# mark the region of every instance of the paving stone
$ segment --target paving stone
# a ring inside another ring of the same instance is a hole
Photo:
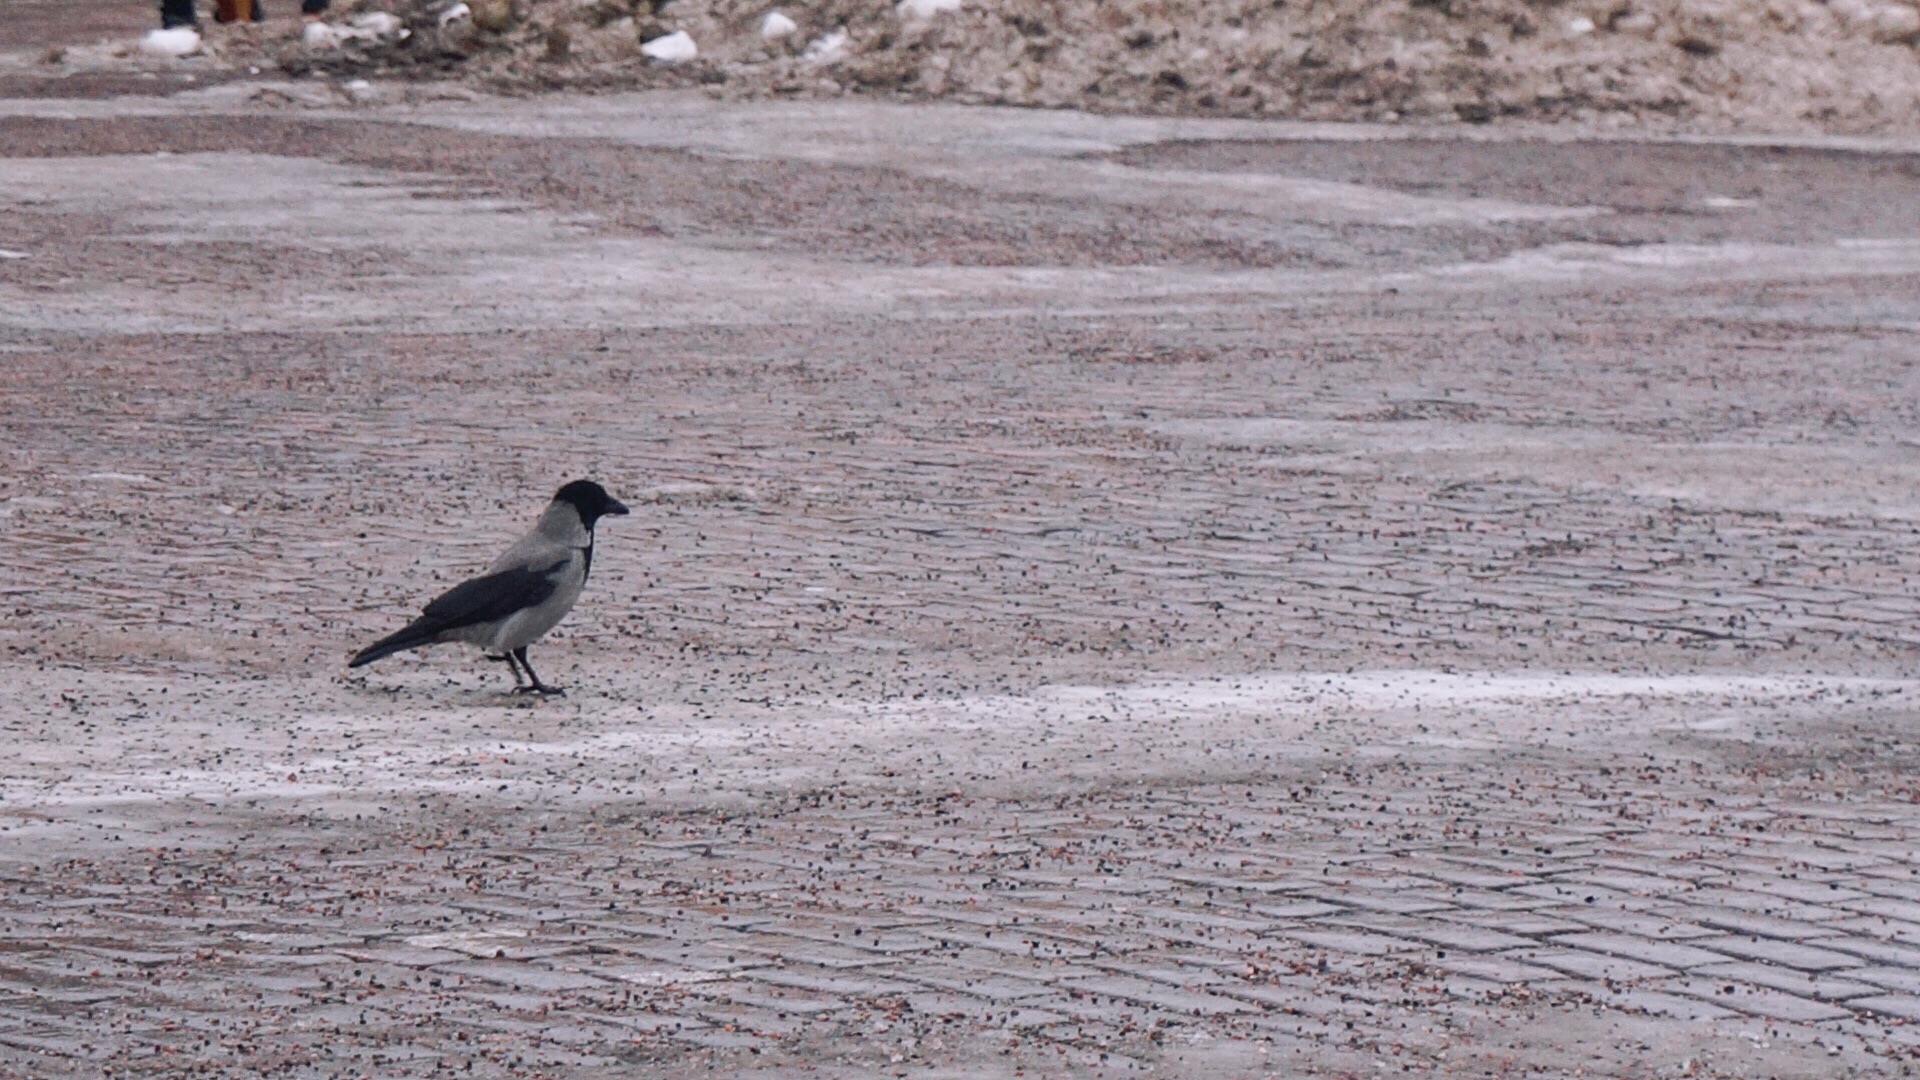
[[[1851,882],[1854,889],[1875,896],[1892,897],[1920,903],[1920,880],[1916,880],[1914,873],[1914,858],[1909,856],[1890,865],[1863,869]],[[1892,832],[1900,836],[1911,835],[1914,823],[1910,820]],[[1843,828],[1850,831],[1859,828],[1855,823],[1841,822]],[[1845,888],[1840,883],[1834,882],[1834,888]]]
[[[1844,911],[1883,918],[1893,923],[1920,927],[1920,901],[1885,897],[1866,897],[1841,901],[1835,905]]]
[[[1733,909],[1702,908],[1688,908],[1685,913],[1702,925],[1717,931],[1793,941],[1826,937],[1843,931],[1837,921],[1810,922]]]
[[[751,969],[731,969],[717,970],[706,968],[596,960],[570,968],[598,979],[609,980],[646,987],[685,987],[717,982],[727,982],[734,977],[734,972]]]
[[[1289,1016],[1330,1017],[1346,1011],[1335,995],[1309,988],[1239,983],[1224,985],[1219,991],[1223,995]]]
[[[1621,981],[1661,978],[1673,975],[1672,969],[1638,961],[1571,949],[1532,947],[1501,954],[1503,958],[1530,965],[1548,968],[1587,979]]]
[[[1622,906],[1624,902],[1635,899],[1631,893],[1596,884],[1559,881],[1546,881],[1533,884],[1515,887],[1509,892],[1552,902],[1557,905],[1594,904],[1604,902],[1614,906]]]
[[[1644,875],[1670,882],[1682,882],[1696,887],[1703,882],[1723,879],[1725,874],[1713,867],[1689,862],[1682,862],[1652,857],[1648,854],[1661,845],[1661,838],[1654,833],[1635,838],[1632,849],[1611,850],[1596,864],[1602,868],[1637,875]],[[1690,845],[1669,843],[1669,847],[1691,855]],[[1658,793],[1648,792],[1648,797],[1658,799]]]
[[[1818,972],[1838,970],[1861,966],[1861,960],[1853,955],[1815,946],[1763,938],[1728,935],[1724,937],[1703,940],[1703,946],[1715,952],[1743,959],[1756,960],[1794,969]]]
[[[482,961],[445,965],[432,969],[441,974],[481,980],[503,985],[547,991],[566,991],[605,987],[606,982],[588,974],[559,971],[530,964],[499,961]]]
[[[1555,979],[1560,974],[1554,969],[1501,956],[1450,956],[1433,959],[1430,964],[1434,967],[1500,984],[1508,984],[1541,982]]]
[[[450,950],[424,949],[401,945],[384,945],[364,948],[343,948],[336,950],[342,955],[354,960],[361,960],[414,968],[424,968],[463,960],[467,954]]]
[[[1456,887],[1447,891],[1446,898],[1451,904],[1464,909],[1478,909],[1490,912],[1518,912],[1535,911],[1553,906],[1555,902],[1520,893]]]
[[[1871,969],[1850,969],[1841,977],[1826,976],[1754,962],[1728,962],[1692,969],[1689,974],[1703,980],[1752,984],[1824,1001],[1843,1002],[1850,998],[1878,994],[1888,988],[1908,989],[1894,984],[1860,981],[1862,973]],[[1913,981],[1920,987],[1920,978]]]
[[[1818,939],[1820,947],[1882,964],[1904,967],[1920,968],[1920,947],[1884,941],[1864,936],[1831,936]]]
[[[487,989],[474,989],[469,987],[458,990],[458,995],[463,1001],[484,1003],[494,1009],[512,1012],[538,1014],[552,1006],[553,998],[541,993]],[[518,1031],[532,1030],[522,1026],[511,1029]],[[491,984],[482,983],[477,985],[487,986]],[[489,1016],[489,1021],[497,1018]]]
[[[1876,988],[1920,996],[1920,968],[1884,967],[1872,966],[1849,969],[1844,974],[1845,979],[1857,985],[1868,985]]]
[[[1836,907],[1811,904],[1774,895],[1737,889],[1719,888],[1703,888],[1684,898],[1688,906],[1706,909],[1726,909],[1776,917],[1814,925],[1845,916],[1846,912]],[[1703,917],[1696,919],[1710,926]]]
[[[1494,872],[1449,862],[1443,859],[1430,857],[1411,860],[1406,872],[1447,885],[1473,889],[1475,896],[1492,893],[1523,880],[1510,873]]]
[[[1841,905],[1846,901],[1857,899],[1864,895],[1857,886],[1849,887],[1847,883],[1832,878],[1824,881],[1801,877],[1786,877],[1775,874],[1762,874],[1746,873],[1739,876],[1737,888],[1751,893],[1785,898],[1816,906]],[[1849,880],[1859,882],[1857,877]]]
[[[642,940],[609,946],[607,954],[652,961],[650,965],[635,965],[635,969],[701,970],[720,973],[730,973],[770,966],[772,962],[767,956],[745,952],[729,945],[718,945],[689,941],[677,943]]]
[[[1415,951],[1424,947],[1418,943],[1373,933],[1327,929],[1323,930],[1286,930],[1284,936],[1308,946],[1331,951],[1366,956],[1382,956],[1397,952]]]
[[[1303,887],[1301,883],[1292,879],[1248,879],[1178,872],[1166,874],[1167,880],[1178,883],[1241,893],[1268,895],[1293,891]]]
[[[1320,916],[1339,913],[1347,909],[1339,905],[1313,900],[1303,900],[1280,903],[1270,902],[1257,902],[1252,906],[1252,910],[1264,916],[1279,920],[1301,920],[1312,919]]]
[[[239,940],[253,944],[265,945],[272,949],[293,952],[307,952],[363,945],[366,939],[356,936],[291,932],[274,932],[240,931],[233,936]]]
[[[636,1011],[626,1011],[609,1014],[583,1012],[580,1017],[641,1034],[671,1034],[702,1029],[708,1026],[705,1022],[687,1013],[659,1013]]]
[[[864,971],[860,975],[809,971],[786,968],[765,968],[754,971],[753,978],[757,981],[827,995],[843,995],[861,997],[883,994],[896,994],[916,991],[922,988],[912,983]]]
[[[1114,998],[1175,1012],[1199,1016],[1251,1011],[1252,1006],[1224,995],[1187,990],[1147,980],[1118,975],[1104,975],[1067,980],[1060,984],[1064,989]]]
[[[126,949],[103,948],[95,946],[74,946],[74,952],[137,968],[158,968],[187,960],[189,955],[175,952],[150,952]]]
[[[1711,1002],[1688,996],[1639,987],[1621,989],[1606,1000],[1613,1007],[1684,1020],[1717,1020],[1733,1018],[1741,1014]],[[1668,985],[1660,982],[1658,986]]]
[[[1347,906],[1363,910],[1397,914],[1431,913],[1451,910],[1457,905],[1433,891],[1396,894],[1359,889],[1338,893],[1339,901]]]
[[[1660,967],[1684,971],[1701,965],[1725,962],[1725,955],[1708,951],[1719,938],[1694,938],[1695,945],[1648,939],[1627,934],[1590,932],[1554,936],[1548,940],[1554,945],[1640,960]]]
[[[1046,984],[1003,975],[949,968],[943,965],[917,964],[898,972],[900,979],[994,1002],[1011,1002],[1051,992]]]
[[[732,956],[772,960],[795,958],[817,966],[847,970],[888,965],[892,960],[886,953],[878,950],[870,952],[811,939],[801,935],[784,934],[756,934],[720,945]]]
[[[742,1030],[726,1030],[703,1026],[699,1028],[691,1028],[673,1033],[676,1041],[710,1050],[725,1051],[750,1050],[768,1045],[770,1037]]]
[[[1079,1019],[1065,1007],[1069,1002],[1064,995],[1056,995],[1039,1001],[1057,1012],[1022,1004],[971,1019],[980,1029],[993,1031],[999,1036],[1027,1036],[1049,1031],[1069,1032],[1062,1038],[1079,1041],[1085,1033],[1083,1026],[1097,1021]],[[1108,1044],[1114,1042],[1109,1031]],[[956,1014],[953,1018],[957,1019],[967,1014]]]
[[[1852,1008],[1819,1001],[1796,993],[1784,992],[1763,986],[1719,980],[1699,979],[1681,979],[1671,985],[1679,992],[1696,996],[1717,1006],[1753,1015],[1799,1023],[1807,1023],[1849,1019],[1856,1015]]]
[[[1431,919],[1400,918],[1389,921],[1382,919],[1347,919],[1342,922],[1364,929],[1378,930],[1389,935],[1450,949],[1477,952],[1491,952],[1538,944],[1532,939],[1477,926],[1452,923]]]
[[[1863,916],[1855,918],[1835,920],[1827,925],[1837,933],[1855,934],[1891,943],[1898,943],[1920,948],[1920,924],[1903,923],[1877,916]]]
[[[1046,1027],[1069,1022],[1069,1014],[992,1001],[968,995],[933,991],[908,994],[904,999],[914,1013],[929,1017],[964,1018],[973,1022],[1017,1030]]]
[[[720,1031],[743,1032],[759,1038],[772,1039],[790,1038],[807,1030],[810,1025],[810,1018],[790,1013],[783,1013],[745,1003],[736,1007],[726,1004],[711,1004],[696,1006],[693,1010],[695,1015]]]
[[[1910,1021],[1920,1020],[1920,996],[1903,994],[1854,998],[1847,1003],[1849,1008]]]
[[[1146,980],[1188,989],[1203,989],[1210,992],[1216,987],[1229,982],[1229,978],[1220,974],[1218,965],[1183,965],[1163,960],[1157,963],[1144,958],[1101,963],[1097,966],[1107,973]]]
[[[86,1037],[55,1029],[40,1031],[28,1031],[22,1030],[0,1031],[0,1045],[8,1046],[61,1058],[76,1058],[84,1060],[97,1056],[97,1052],[89,1052],[90,1041]]]
[[[1691,892],[1694,888],[1693,883],[1668,877],[1626,871],[1602,866],[1561,875],[1554,880],[1561,883],[1576,883],[1602,886],[1615,892],[1636,896],[1662,896],[1670,894]]]
[[[1150,920],[1163,920],[1178,924],[1202,926],[1244,933],[1257,933],[1268,929],[1272,922],[1266,919],[1246,918],[1209,911],[1194,911],[1153,907],[1147,907],[1135,910],[1137,916]],[[1058,917],[1051,912],[1031,912],[1042,919]],[[1072,939],[1078,943],[1097,944],[1094,940],[1078,937]]]
[[[1589,927],[1663,941],[1685,941],[1697,938],[1717,936],[1723,932],[1684,920],[1673,913],[1664,912],[1657,907],[1644,910],[1622,910],[1583,905],[1577,908],[1568,907],[1554,908],[1555,914]]]

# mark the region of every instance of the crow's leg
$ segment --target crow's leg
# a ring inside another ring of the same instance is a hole
[[[515,692],[521,692],[525,682],[518,664],[512,655],[509,653],[500,655],[483,654],[487,660],[508,663],[513,675],[515,683]]]
[[[525,671],[530,681],[530,686],[517,688],[515,692],[530,693],[538,693],[544,695],[564,695],[564,689],[542,683],[532,668],[527,657],[527,648],[523,646],[511,653]]]

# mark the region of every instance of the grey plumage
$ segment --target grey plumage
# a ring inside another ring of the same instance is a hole
[[[478,646],[490,656],[506,660],[512,667],[518,689],[543,693],[561,692],[541,682],[526,659],[527,647],[554,627],[575,605],[591,568],[595,524],[601,516],[627,514],[629,510],[593,481],[580,480],[562,486],[533,529],[502,554],[482,576],[463,582],[434,599],[412,623],[354,654],[348,667],[358,667],[403,650],[448,642],[462,642]],[[530,685],[518,686],[523,668]]]

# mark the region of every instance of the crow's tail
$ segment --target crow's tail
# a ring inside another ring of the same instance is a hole
[[[440,628],[423,619],[419,620],[361,650],[350,659],[348,664],[350,668],[362,666],[398,652],[435,643]]]

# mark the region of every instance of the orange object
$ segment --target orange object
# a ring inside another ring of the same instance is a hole
[[[255,15],[255,0],[217,0],[215,18],[217,22],[226,23],[237,21],[251,21]]]

